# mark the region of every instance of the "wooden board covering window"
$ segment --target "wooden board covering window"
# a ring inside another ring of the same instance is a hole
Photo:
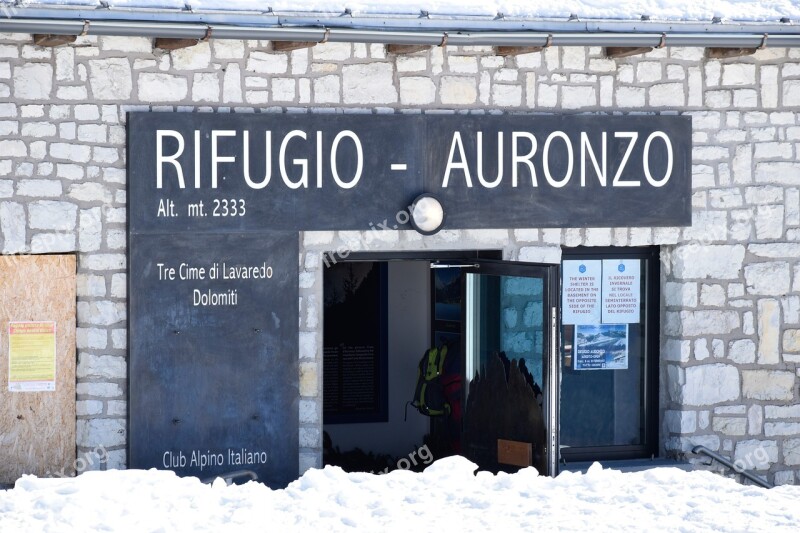
[[[75,381],[76,287],[76,260],[74,255],[42,255],[38,256],[0,256],[0,483],[12,483],[23,474],[43,476],[73,472],[76,458],[76,400]],[[8,380],[9,376],[8,327],[9,321],[56,321],[56,388],[54,392],[9,392]]]

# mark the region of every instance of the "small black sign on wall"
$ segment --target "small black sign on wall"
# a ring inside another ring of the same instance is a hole
[[[324,403],[323,424],[388,422],[388,336],[387,332],[388,296],[388,264],[384,262],[339,262],[324,269],[324,344],[323,348],[324,386],[323,393]]]

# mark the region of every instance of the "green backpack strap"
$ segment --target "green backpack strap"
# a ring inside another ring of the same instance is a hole
[[[449,414],[451,409],[445,398],[441,378],[448,349],[444,346],[440,348],[433,347],[425,352],[418,366],[418,377],[414,400],[410,403],[422,414],[429,416],[440,416]]]

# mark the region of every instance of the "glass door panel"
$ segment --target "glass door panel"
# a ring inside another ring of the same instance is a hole
[[[557,402],[551,397],[556,391],[550,384],[557,383],[552,374],[559,366],[552,364],[555,310],[552,305],[552,283],[558,279],[550,274],[555,267],[515,263],[481,262],[477,271],[467,271],[463,277],[465,310],[464,334],[465,348],[464,410],[462,448],[464,455],[487,471],[512,471],[525,466],[535,466],[540,473],[551,473],[554,468],[552,450],[555,444],[554,424],[551,420]]]

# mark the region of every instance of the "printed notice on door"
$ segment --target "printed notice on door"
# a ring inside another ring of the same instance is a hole
[[[601,320],[601,270],[602,262],[598,260],[568,260],[563,262],[562,322],[564,324],[598,324]]]
[[[52,321],[40,322],[10,322],[8,327],[9,341],[9,392],[28,392],[55,391],[56,367],[56,323]]]
[[[602,290],[602,324],[619,324],[638,323],[640,319],[640,261],[636,259],[631,260],[612,259],[603,261]]]

